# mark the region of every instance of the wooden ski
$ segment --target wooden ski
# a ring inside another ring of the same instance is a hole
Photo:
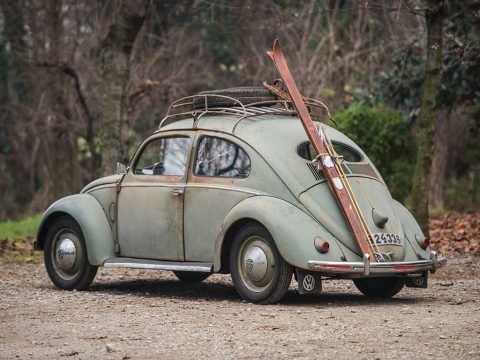
[[[320,164],[330,188],[337,200],[339,205],[343,212],[347,221],[362,252],[369,255],[372,262],[377,261],[372,248],[373,239],[369,239],[369,232],[365,222],[362,218],[359,207],[355,200],[345,177],[340,174],[338,170],[341,165],[338,158],[328,149],[331,144],[321,124],[316,125],[312,118],[293,78],[287,64],[278,40],[274,41],[273,51],[266,51],[273,61],[278,72],[283,81],[310,141],[317,153],[317,163]]]

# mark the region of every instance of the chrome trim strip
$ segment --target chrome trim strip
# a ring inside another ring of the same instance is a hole
[[[366,265],[366,259],[362,262],[340,262],[318,261],[308,261],[308,269],[315,271],[329,273],[345,273],[362,274],[367,277],[370,274],[391,274],[410,273],[422,271],[433,271],[446,265],[447,261],[447,258],[439,255],[436,262],[431,260],[424,260],[404,262],[368,262]]]
[[[185,183],[140,183],[134,182],[136,183],[129,182],[131,183],[123,184],[121,186],[122,188],[133,187],[159,187],[176,188],[185,187]]]
[[[266,195],[268,194],[258,192],[243,188],[231,186],[208,185],[205,184],[189,184],[185,186],[188,188],[203,188],[221,190],[226,190],[240,192],[255,195]]]
[[[122,183],[121,187],[154,187],[180,188],[201,188],[221,190],[226,190],[240,192],[249,194],[254,195],[268,195],[268,194],[255,191],[244,188],[237,187],[231,186],[211,185],[203,184],[188,184],[182,183],[178,184],[172,183],[129,183],[124,185]]]
[[[129,268],[144,269],[159,270],[180,271],[203,272],[207,272],[209,273],[213,271],[213,264],[209,263],[187,262],[159,261],[153,260],[129,258],[115,257],[106,260],[103,265],[106,268]]]

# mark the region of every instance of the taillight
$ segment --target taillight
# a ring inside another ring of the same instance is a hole
[[[324,241],[322,245],[322,249],[324,253],[328,252],[329,248],[329,243],[326,241]]]
[[[426,238],[423,234],[417,234],[416,233],[415,238],[419,246],[423,249],[427,249],[430,245],[430,239]]]
[[[430,246],[430,239],[426,238],[423,243],[423,248],[426,249]]]
[[[321,253],[323,254],[328,252],[329,250],[330,245],[329,244],[326,240],[321,239],[320,237],[316,237],[314,241],[315,248]]]

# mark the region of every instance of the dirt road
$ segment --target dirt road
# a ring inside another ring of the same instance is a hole
[[[85,359],[96,358],[114,359],[205,358],[257,358],[414,359],[480,359],[480,259],[469,257],[452,258],[448,267],[432,276],[428,290],[405,289],[393,299],[386,301],[368,300],[359,293],[350,281],[324,282],[324,294],[309,297],[301,296],[294,291],[294,281],[290,292],[279,305],[260,306],[242,302],[237,295],[228,276],[215,274],[201,284],[186,284],[176,280],[172,273],[116,269],[100,270],[89,292],[70,292],[56,290],[48,279],[42,263],[37,259],[31,262],[2,257],[0,261],[0,358],[10,359],[51,358]]]

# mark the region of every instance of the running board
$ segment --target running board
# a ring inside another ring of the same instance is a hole
[[[130,268],[143,269],[162,270],[179,271],[202,272],[212,273],[213,269],[213,263],[193,262],[182,262],[166,261],[143,259],[119,257],[114,257],[106,260],[103,266],[106,268]]]

